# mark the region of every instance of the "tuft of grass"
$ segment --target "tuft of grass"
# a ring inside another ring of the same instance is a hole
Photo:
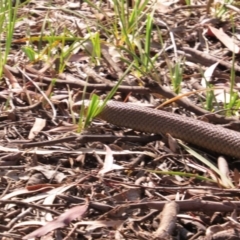
[[[196,180],[211,182],[215,183],[217,182],[212,179],[196,174],[189,173],[183,172],[167,171],[151,170],[146,169],[145,171],[148,172],[164,175],[179,176],[191,178],[198,179]]]
[[[145,75],[152,71],[154,67],[154,64],[159,54],[157,54],[151,58],[150,48],[152,35],[152,30],[154,9],[150,10],[151,9],[148,5],[149,1],[147,0],[142,1],[138,0],[134,2],[133,6],[129,6],[127,2],[123,0],[117,1],[118,0],[113,0],[113,8],[115,15],[114,21],[109,21],[107,30],[106,27],[100,23],[97,23],[104,33],[111,39],[112,39],[111,44],[114,44],[115,46],[123,56],[128,56],[122,58],[122,61],[129,65],[134,62],[133,67],[131,73],[138,77]],[[100,13],[104,14],[99,7],[94,4],[89,0],[85,0],[88,4]],[[98,44],[94,44],[91,38],[94,49],[98,49]],[[109,18],[105,16],[107,19]]]
[[[138,77],[145,76],[149,74],[149,73],[153,73],[155,69],[155,63],[159,55],[160,54],[155,54],[155,55],[151,57],[151,43],[152,33],[153,17],[154,11],[152,11],[152,12],[146,15],[145,28],[145,35],[144,42],[142,42],[137,39],[135,39],[136,47],[136,51],[131,53],[130,49],[123,48],[128,54],[133,60],[134,65],[133,66],[135,70],[135,71],[132,73]],[[130,63],[131,62],[123,58],[123,61]],[[144,45],[144,47],[141,46]]]
[[[226,111],[226,115],[229,116],[230,116],[236,113],[238,110],[240,106],[240,102],[238,94],[234,89],[235,85],[235,80],[236,74],[234,64],[235,66],[235,54],[233,50],[232,60],[232,64],[230,76],[230,99],[228,104],[224,104],[224,109],[230,109]],[[233,26],[233,32],[235,28]],[[234,112],[233,109],[236,109]],[[234,35],[234,32],[233,33]]]
[[[140,35],[141,36],[140,32],[141,32],[143,27],[142,27],[141,23],[145,21],[142,20],[144,19],[149,8],[148,9],[147,5],[149,1],[147,0],[142,1],[140,0],[135,1],[132,7],[127,4],[126,1],[122,0],[113,0],[113,4],[115,15],[118,16],[113,23],[113,29],[115,30],[113,33],[117,42],[122,45],[126,44],[127,48],[132,51],[134,52],[135,48],[135,39],[139,39]]]
[[[82,44],[83,38],[69,37],[67,32],[64,32],[62,36],[53,35],[55,34],[53,32],[51,36],[30,37],[22,40],[29,42],[26,46],[22,47],[22,50],[28,58],[31,63],[42,61],[47,63],[56,62],[55,68],[54,70],[58,73],[63,73],[65,69],[67,61],[73,53],[75,49],[80,47]],[[38,42],[38,49],[35,48],[35,42]]]
[[[100,65],[101,53],[101,42],[99,32],[93,33],[92,34],[89,30],[90,34],[89,32],[90,38],[89,36],[91,43],[91,53],[90,51],[91,58],[93,63],[95,63],[95,65]]]
[[[216,6],[217,9],[216,10],[215,16],[218,18],[220,18],[220,19],[224,17],[224,15],[228,14],[229,11],[228,10],[225,5],[226,4],[230,4],[230,5],[234,3],[234,0],[224,0],[222,3],[218,2]]]
[[[174,92],[177,94],[179,94],[181,91],[181,86],[183,78],[183,66],[182,68],[183,63],[181,59],[179,59],[172,68],[172,63],[171,65],[168,61],[169,73],[170,71],[170,77],[173,87]]]
[[[207,92],[206,90],[206,102],[205,106],[206,110],[211,111],[214,109],[214,102],[216,102],[215,93],[214,95],[214,90],[213,90],[211,85],[209,84],[207,84],[208,90]]]
[[[74,52],[74,50],[79,48],[86,40],[84,38],[75,36],[65,27],[59,36],[56,29],[52,25],[49,21],[49,17],[46,13],[45,19],[42,25],[41,32],[39,36],[32,36],[30,35],[17,41],[26,44],[22,49],[22,50],[28,58],[31,63],[40,62],[47,63],[54,68],[53,70],[58,74],[64,72],[67,62]],[[51,33],[48,35],[44,34],[45,30],[46,31]]]
[[[1,0],[0,3],[0,41],[1,39],[0,48],[0,78],[2,77],[3,71],[3,66],[6,64],[8,56],[10,52],[13,38],[15,24],[17,20],[17,12],[19,5],[19,0],[15,0],[15,6],[13,6],[12,0]]]

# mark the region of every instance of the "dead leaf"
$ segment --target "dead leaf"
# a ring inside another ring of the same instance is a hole
[[[17,80],[13,74],[7,69],[8,68],[4,66],[3,69],[5,75],[9,80],[10,84],[11,82],[12,89],[22,89],[22,88],[19,84]]]
[[[171,136],[170,134],[166,134],[168,142],[168,144],[172,152],[175,153],[179,152],[179,150],[180,148],[178,143],[176,139]]]
[[[222,173],[221,178],[222,181],[225,186],[228,186],[229,185],[227,181],[225,180],[228,179],[231,181],[229,178],[229,169],[228,164],[225,158],[221,156],[218,159],[218,168],[221,173]]]
[[[31,140],[34,139],[35,136],[45,127],[46,123],[46,119],[36,118],[35,117],[35,121],[33,126],[31,130],[30,131],[28,138],[29,139]]]
[[[43,175],[44,175],[45,178],[49,180],[53,179],[58,183],[62,183],[62,182],[66,177],[67,176],[63,173],[56,170],[53,170],[51,166],[47,165],[41,165],[37,166],[31,167],[27,170],[29,171],[33,171],[34,170],[39,172]]]
[[[224,29],[217,29],[211,26],[209,26],[209,28],[216,38],[217,38],[231,51],[236,54],[238,54],[240,51],[239,47],[238,46],[234,41],[234,40],[227,35],[223,30]]]
[[[219,61],[217,62],[212,65],[208,67],[204,73],[204,76],[201,81],[201,85],[206,88],[207,87],[207,83],[210,81],[211,81],[212,76],[215,70],[219,63]]]
[[[97,220],[95,221],[82,221],[77,225],[88,225],[87,230],[90,231],[90,230],[92,231],[98,228],[105,227],[103,228],[107,228],[111,227],[115,229],[119,228],[119,226],[125,222],[122,220],[113,220],[109,221],[105,220]]]
[[[106,149],[106,154],[103,168],[99,171],[99,175],[103,176],[106,173],[115,169],[122,169],[124,168],[118,165],[113,163],[113,155],[111,149],[106,145],[104,145]]]
[[[85,205],[82,205],[74,207],[68,210],[56,219],[50,222],[36,230],[22,238],[23,239],[28,239],[36,237],[40,237],[48,233],[49,232],[54,230],[65,226],[75,219],[83,216],[87,210],[89,205],[87,202]]]

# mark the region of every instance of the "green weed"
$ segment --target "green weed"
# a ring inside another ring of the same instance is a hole
[[[1,0],[0,3],[0,41],[1,39],[0,48],[0,78],[2,77],[3,71],[3,66],[6,64],[8,56],[10,52],[13,38],[15,24],[17,20],[17,13],[19,4],[19,0],[16,0],[15,5],[14,7],[11,0]]]

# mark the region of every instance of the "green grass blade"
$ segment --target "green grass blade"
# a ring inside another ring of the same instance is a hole
[[[164,175],[180,176],[185,177],[194,178],[198,180],[210,182],[216,183],[217,182],[212,179],[205,177],[201,176],[201,175],[189,173],[183,172],[167,171],[150,170],[145,170],[145,171],[154,173]]]
[[[221,173],[217,167],[208,160],[203,157],[199,154],[184,144],[180,141],[178,141],[180,145],[184,147],[185,150],[200,161],[207,166],[213,171],[218,174],[221,178],[225,180],[223,181],[229,185],[225,186],[227,188],[232,187],[230,188],[234,188],[234,186],[232,182],[223,174]]]

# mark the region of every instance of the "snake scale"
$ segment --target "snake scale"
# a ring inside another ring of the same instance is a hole
[[[240,133],[235,131],[224,128],[220,126],[183,116],[168,112],[163,111],[121,102],[109,101],[101,112],[98,117],[112,124],[122,127],[130,128],[134,130],[158,134],[164,134],[168,133],[174,137],[203,148],[222,154],[228,155],[233,157],[240,158]]]

